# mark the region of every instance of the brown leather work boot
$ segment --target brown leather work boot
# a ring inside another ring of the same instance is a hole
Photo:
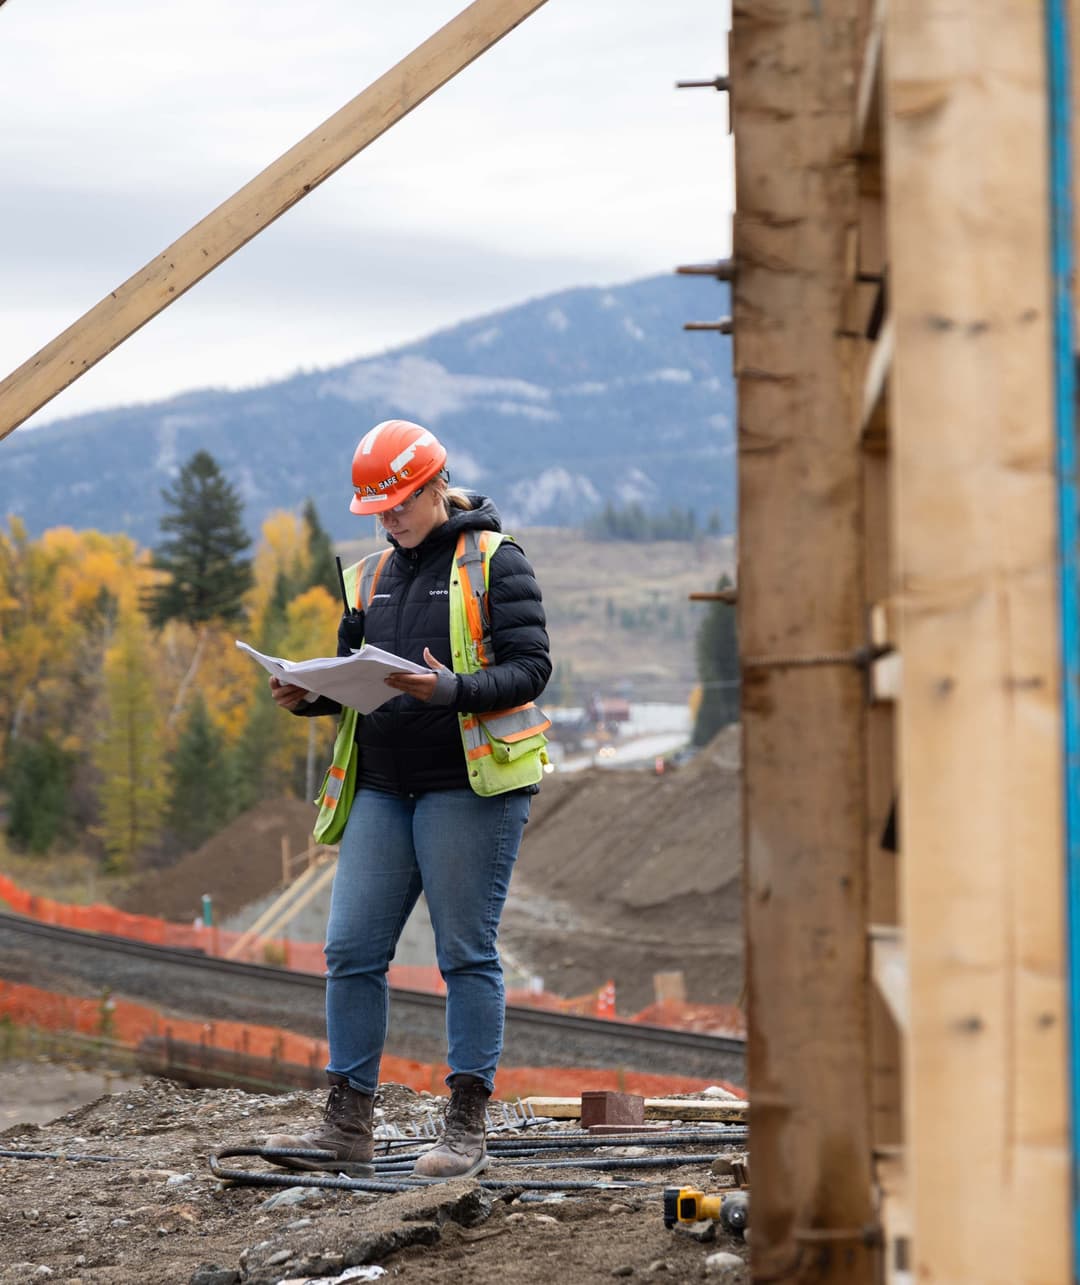
[[[333,1153],[333,1158],[324,1160],[295,1157],[266,1157],[274,1164],[291,1169],[326,1171],[356,1176],[370,1176],[374,1173],[372,1120],[375,1097],[360,1092],[353,1088],[345,1077],[328,1072],[331,1086],[323,1116],[323,1124],[302,1135],[274,1134],[263,1143],[266,1149],[289,1149],[322,1150]]]
[[[438,1144],[415,1162],[413,1172],[416,1176],[446,1180],[453,1178],[474,1176],[490,1164],[485,1145],[486,1109],[490,1091],[480,1079],[466,1075],[456,1075],[451,1082],[451,1096],[445,1112],[443,1134]]]

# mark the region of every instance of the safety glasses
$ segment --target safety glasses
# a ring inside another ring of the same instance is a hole
[[[426,487],[423,486],[418,489],[406,500],[400,504],[391,507],[383,512],[396,513],[402,513],[408,510],[416,499],[423,493]]]

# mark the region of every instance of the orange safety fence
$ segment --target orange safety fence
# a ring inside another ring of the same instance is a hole
[[[16,912],[56,926],[114,935],[157,945],[197,950],[209,955],[271,965],[323,976],[326,969],[322,944],[281,937],[258,937],[247,943],[247,935],[196,922],[181,925],[157,917],[128,913],[103,904],[73,905],[26,892],[0,872],[0,898]],[[691,1004],[670,1000],[652,1005],[626,1020],[671,1028],[745,1037],[745,1018],[736,1006]],[[575,1015],[617,1019],[615,983],[608,979],[595,990],[579,997],[563,997],[542,989],[511,989],[507,995],[507,1003]],[[391,964],[388,975],[391,987],[444,996],[446,986],[437,967]],[[244,937],[243,950],[233,952]]]
[[[245,934],[225,930],[196,921],[190,924],[179,924],[156,917],[125,912],[103,904],[73,905],[26,892],[5,875],[0,874],[0,898],[16,912],[48,924],[85,931],[109,934],[160,946],[197,950],[212,956],[233,958],[321,975],[326,971],[322,944],[275,937],[256,938],[241,954],[229,954]],[[445,985],[437,967],[394,965],[388,970],[391,987],[444,995]]]
[[[0,1017],[17,1025],[59,1032],[67,1031],[114,1042],[135,1049],[145,1040],[165,1038],[278,1062],[321,1068],[329,1058],[326,1042],[270,1027],[226,1021],[201,1022],[164,1015],[152,1007],[113,997],[76,997],[0,980]],[[655,1097],[679,1093],[696,1093],[715,1083],[743,1097],[743,1090],[724,1081],[606,1069],[561,1067],[500,1067],[496,1077],[496,1094],[503,1099],[532,1096],[578,1096],[582,1091],[613,1090]],[[442,1063],[426,1063],[383,1054],[380,1079],[441,1095],[449,1067]]]

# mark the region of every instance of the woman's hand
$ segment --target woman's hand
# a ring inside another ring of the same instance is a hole
[[[269,680],[272,698],[278,706],[289,711],[293,710],[299,706],[309,694],[307,690],[297,685],[284,683],[277,678],[272,676]]]
[[[424,654],[424,661],[432,670],[432,674],[418,674],[406,672],[396,672],[386,676],[385,683],[400,692],[425,702],[430,701],[435,692],[438,681],[438,673],[447,668],[425,647]]]

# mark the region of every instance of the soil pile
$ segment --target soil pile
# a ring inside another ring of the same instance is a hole
[[[618,1013],[632,1015],[654,1002],[654,973],[682,971],[690,1003],[729,1004],[739,1001],[742,970],[739,728],[725,729],[688,763],[663,772],[595,768],[547,776],[533,806],[504,918],[500,943],[514,973],[539,976],[548,990],[567,996],[584,994],[614,980]],[[184,922],[198,915],[203,893],[211,894],[217,923],[273,893],[281,885],[281,842],[284,834],[294,855],[306,850],[314,809],[303,801],[283,799],[247,812],[197,851],[130,888],[122,908]]]
[[[284,798],[263,803],[243,814],[199,848],[170,867],[152,872],[134,882],[116,902],[121,910],[160,917],[173,922],[189,922],[200,915],[202,895],[211,895],[216,923],[235,913],[282,884],[282,841],[284,835],[292,855],[303,853],[310,845],[315,812],[311,804],[297,799]]]
[[[737,1003],[742,979],[741,805],[738,727],[726,728],[687,764],[661,774],[596,768],[546,779],[534,805],[503,921],[502,942],[515,961],[542,976],[546,988],[564,995],[583,994],[609,979],[615,981],[618,1012],[632,1014],[654,1001],[654,972],[683,971],[688,1001],[699,1003]]]
[[[0,1226],[0,1285],[48,1279],[94,1285],[270,1285],[320,1278],[328,1283],[357,1264],[380,1265],[387,1275],[427,1285],[527,1285],[545,1279],[585,1283],[644,1277],[683,1282],[718,1278],[705,1267],[708,1256],[726,1250],[745,1260],[748,1247],[717,1230],[711,1244],[663,1226],[663,1185],[718,1188],[707,1157],[717,1143],[681,1148],[677,1167],[615,1170],[546,1168],[540,1155],[523,1169],[498,1160],[486,1178],[569,1182],[630,1181],[626,1188],[558,1193],[482,1188],[471,1179],[392,1194],[297,1186],[292,1176],[276,1187],[224,1186],[209,1169],[206,1153],[222,1147],[259,1145],[278,1130],[293,1133],[317,1119],[324,1095],[307,1091],[272,1097],[231,1090],[189,1090],[167,1081],[151,1081],[78,1108],[43,1128],[25,1123],[0,1135],[0,1182],[6,1195]],[[381,1089],[377,1118],[386,1133],[430,1139],[444,1102],[389,1083]],[[225,1167],[278,1173],[256,1158],[225,1158]],[[747,1281],[749,1273],[739,1266],[726,1280]],[[559,1158],[583,1155],[573,1150],[548,1154]],[[11,1152],[36,1153],[37,1158],[16,1158]],[[560,1133],[562,1125],[533,1128]],[[402,1147],[414,1156],[423,1144]],[[719,1149],[742,1151],[737,1142]]]

